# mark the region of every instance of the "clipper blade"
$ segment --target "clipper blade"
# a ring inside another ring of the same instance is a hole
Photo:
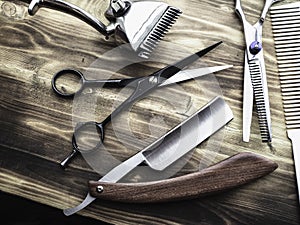
[[[137,2],[133,2],[128,13],[116,22],[120,24],[121,28],[126,35],[128,41],[133,49],[137,52],[140,57],[144,58],[148,58],[157,46],[160,40],[162,40],[164,36],[176,21],[182,12],[178,9],[167,4],[162,2],[148,1],[141,1]]]
[[[157,46],[160,40],[162,40],[165,35],[176,21],[182,12],[178,9],[174,7],[169,6],[162,16],[153,28],[147,35],[141,44],[139,48],[139,56],[144,58],[148,58],[152,52]]]

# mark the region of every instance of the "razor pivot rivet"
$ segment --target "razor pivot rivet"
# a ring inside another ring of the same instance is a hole
[[[98,193],[102,193],[104,191],[104,187],[100,185],[96,187],[97,194]]]

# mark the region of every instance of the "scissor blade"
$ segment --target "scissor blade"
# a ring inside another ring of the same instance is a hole
[[[258,115],[259,125],[261,133],[262,141],[265,142],[272,142],[271,123],[271,119],[269,99],[268,93],[267,80],[264,60],[263,55],[263,49],[261,51],[254,60],[249,60],[249,67],[253,89],[255,102]]]
[[[179,72],[165,81],[165,82],[160,85],[159,86],[159,87],[163,87],[164,86],[169,85],[180,82],[185,81],[206,75],[226,69],[233,67],[232,65],[224,65],[226,66],[222,66],[208,67],[195,69],[179,71]]]
[[[208,47],[193,54],[183,59],[172,65],[166,67],[162,69],[155,73],[154,74],[154,75],[158,75],[162,78],[167,79],[171,77],[177,73],[185,67],[197,60],[215,48],[223,42],[221,41],[217,43]]]
[[[253,88],[252,86],[250,73],[248,61],[247,53],[245,50],[245,54],[244,73],[244,78],[243,97],[243,141],[245,142],[249,142],[250,138],[250,134],[252,118],[253,108],[253,99],[254,101],[253,94]]]

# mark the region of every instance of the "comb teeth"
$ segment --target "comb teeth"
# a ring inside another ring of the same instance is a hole
[[[178,9],[174,7],[169,6],[158,21],[153,28],[146,37],[140,47],[141,51],[138,55],[144,58],[149,58],[150,55],[157,46],[160,40],[162,40],[165,35],[172,26],[176,21],[182,12]]]
[[[281,86],[282,96],[287,130],[300,129],[300,24],[300,4],[298,3],[289,4],[284,6],[273,7],[271,10],[272,27],[274,36],[276,53]]]
[[[250,74],[254,92],[256,107],[257,107],[258,119],[260,130],[263,143],[264,142],[270,142],[271,140],[271,134],[267,112],[265,98],[265,93],[263,88],[262,77],[261,68],[259,64],[257,64],[257,61],[250,61],[249,64]]]

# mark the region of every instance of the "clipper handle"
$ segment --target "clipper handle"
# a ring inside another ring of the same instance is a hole
[[[28,8],[28,13],[33,16],[39,9],[39,8],[43,7],[48,8],[66,13],[76,17],[88,24],[94,28],[102,34],[107,37],[114,33],[115,29],[115,28],[114,24],[109,24],[111,25],[106,26],[100,21],[96,18],[87,12],[80,8],[70,3],[60,0],[32,0]]]

